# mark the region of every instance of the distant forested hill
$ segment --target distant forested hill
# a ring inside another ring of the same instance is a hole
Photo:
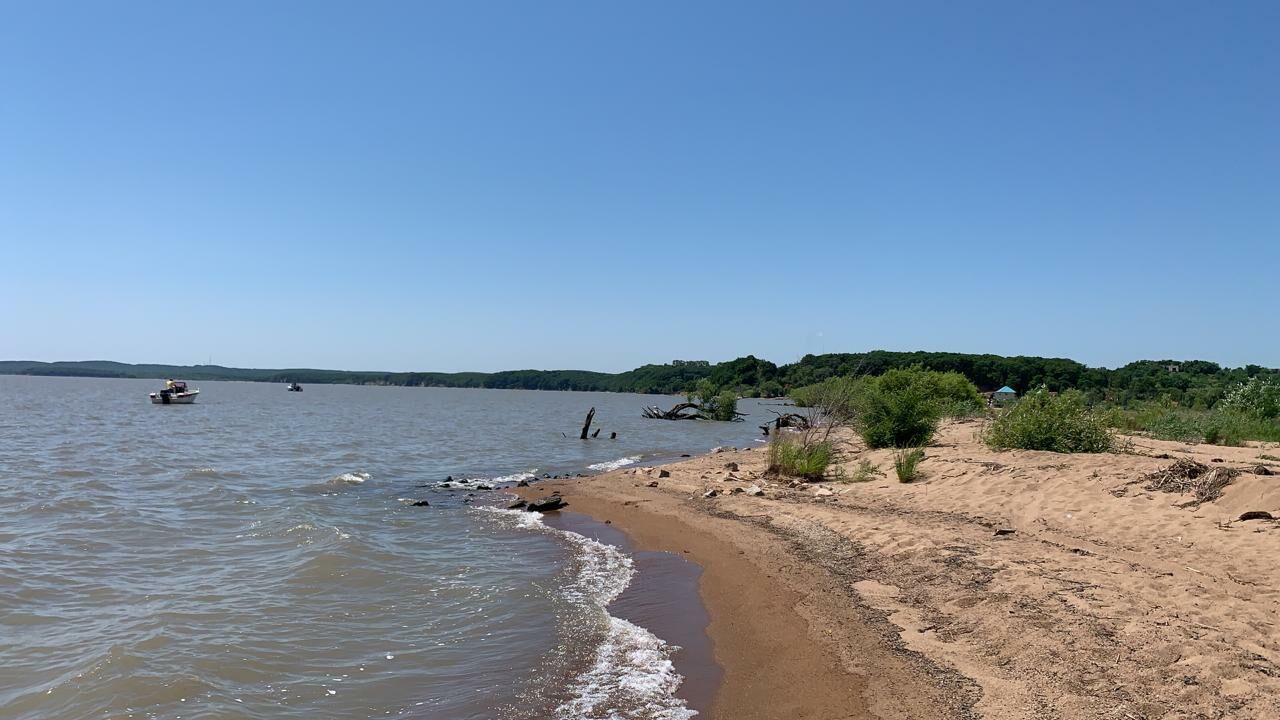
[[[217,366],[134,365],[107,361],[54,362],[0,361],[0,374],[126,378],[172,378],[194,380],[362,384],[410,386],[630,392],[669,394],[686,392],[705,377],[718,386],[753,396],[779,396],[791,389],[839,376],[877,375],[894,368],[918,366],[933,370],[962,372],[982,390],[992,390],[1006,384],[1021,392],[1043,386],[1051,390],[1080,389],[1096,401],[1107,400],[1124,404],[1137,400],[1166,398],[1189,407],[1212,407],[1230,387],[1254,375],[1280,376],[1280,370],[1251,365],[1241,368],[1224,368],[1213,362],[1164,360],[1134,362],[1117,369],[1091,368],[1070,359],[959,353],[874,351],[865,353],[839,353],[805,356],[796,363],[780,365],[749,356],[717,364],[701,361],[678,361],[647,365],[621,373],[604,373],[578,370],[516,370],[491,373],[375,372],[310,369],[248,369]]]

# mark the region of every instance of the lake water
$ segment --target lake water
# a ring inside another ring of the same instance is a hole
[[[647,629],[610,614],[607,607],[631,582],[634,560],[627,551],[545,524],[537,517],[483,507],[496,493],[466,491],[482,484],[509,484],[532,473],[574,473],[752,443],[768,411],[759,401],[743,400],[746,423],[667,422],[640,418],[642,405],[675,403],[668,397],[617,394],[310,385],[296,394],[279,385],[206,382],[194,406],[153,406],[146,399],[159,381],[0,376],[0,717],[15,720],[94,718],[565,718],[685,718],[693,714],[676,692],[682,678],[671,665],[672,647]],[[601,439],[577,440],[584,413],[594,405]]]

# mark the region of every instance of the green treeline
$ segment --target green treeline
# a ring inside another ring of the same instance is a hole
[[[1251,376],[1280,379],[1280,371],[1254,365],[1230,369],[1205,361],[1138,361],[1116,369],[1092,368],[1069,359],[958,353],[873,351],[865,353],[839,353],[805,356],[797,362],[781,365],[749,356],[717,364],[697,360],[647,365],[618,374],[575,370],[517,370],[492,373],[368,372],[309,369],[246,369],[217,366],[134,365],[101,361],[69,362],[0,361],[0,374],[134,378],[176,378],[195,381],[206,380],[392,385],[403,386],[567,390],[681,394],[696,390],[700,380],[708,380],[712,386],[747,396],[773,397],[834,377],[879,376],[891,370],[915,367],[962,374],[985,392],[1007,385],[1021,393],[1042,387],[1052,391],[1080,390],[1090,402],[1126,406],[1136,401],[1159,400],[1192,409],[1210,409]]]

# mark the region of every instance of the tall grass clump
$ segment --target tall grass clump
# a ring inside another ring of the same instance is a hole
[[[1042,389],[1026,395],[1017,403],[997,417],[987,429],[985,439],[989,447],[999,450],[1010,449],[1044,450],[1064,453],[1103,452],[1113,449],[1114,439],[1102,415],[1090,411],[1086,405],[1084,394],[1077,391],[1069,391],[1055,396]]]
[[[906,448],[896,449],[893,455],[895,471],[899,482],[906,483],[912,482],[920,477],[918,466],[925,457],[925,450],[919,446],[912,448]]]
[[[767,472],[770,474],[802,478],[814,481],[823,479],[834,457],[834,444],[826,439],[817,440],[806,434],[781,432],[774,436],[768,447],[768,463]]]

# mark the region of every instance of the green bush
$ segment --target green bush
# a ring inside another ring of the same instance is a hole
[[[869,378],[855,377],[837,377],[816,384],[794,389],[789,395],[798,406],[819,410],[836,422],[842,423],[851,421],[856,417],[861,407],[868,388],[873,381]]]
[[[1129,410],[1111,408],[1102,414],[1108,425],[1126,432],[1142,432],[1158,439],[1195,443],[1202,442],[1223,445],[1239,445],[1248,440],[1280,441],[1280,422],[1261,418],[1254,414],[1227,407],[1209,411],[1184,409],[1167,400],[1133,404]]]
[[[737,406],[738,397],[733,391],[721,388],[707,378],[698,381],[695,390],[688,395],[688,401],[698,403],[701,414],[710,419],[720,421],[732,421],[738,419]]]
[[[1220,408],[1252,416],[1257,419],[1268,420],[1280,417],[1280,380],[1257,376],[1232,387],[1220,404]]]
[[[993,450],[1020,449],[1043,450],[1066,453],[1085,452],[1105,452],[1113,447],[1114,440],[1102,416],[1092,412],[1086,407],[1084,395],[1077,391],[1069,391],[1056,396],[1041,390],[1028,394],[994,420],[986,432],[986,442]]]
[[[894,462],[895,470],[898,480],[903,483],[909,483],[919,478],[918,466],[925,457],[925,450],[920,447],[899,449],[894,451]]]
[[[924,371],[893,370],[871,383],[863,397],[858,419],[861,436],[869,448],[925,446],[932,438],[942,414],[942,409],[937,397],[929,393],[929,383],[916,381],[912,376]]]
[[[834,457],[834,448],[832,442],[826,441],[810,442],[794,433],[783,432],[774,436],[768,447],[768,465],[767,472],[771,474],[803,478],[816,481],[823,478]]]

